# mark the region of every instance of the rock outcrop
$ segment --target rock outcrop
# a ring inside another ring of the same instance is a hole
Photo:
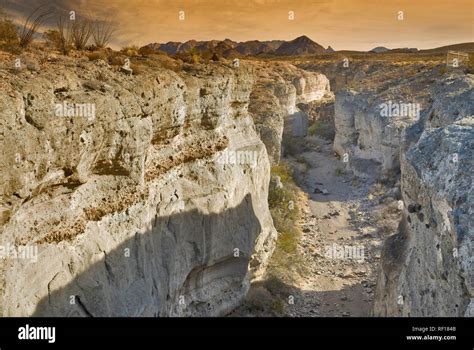
[[[444,75],[440,74],[439,66],[411,64],[389,65],[382,69],[375,63],[364,68],[360,77],[347,75],[346,89],[336,83],[334,151],[348,160],[347,165],[356,175],[394,184],[400,177],[402,199],[404,204],[403,216],[398,230],[386,239],[383,250],[374,308],[374,314],[378,316],[473,316],[473,273],[474,267],[472,245],[474,230],[471,224],[473,195],[472,179],[474,130],[472,120],[474,113],[474,76],[460,72],[449,72]],[[323,72],[332,71],[329,65]],[[352,61],[350,71],[355,71]]]
[[[397,81],[390,81],[394,72],[389,70],[364,79],[355,88],[343,89],[336,92],[335,107],[335,132],[334,149],[341,157],[345,156],[348,161],[348,167],[361,177],[392,178],[399,174],[400,164],[400,158],[401,134],[404,129],[418,121],[431,107],[431,93],[430,88],[433,82],[433,76],[438,73],[426,68],[411,76],[411,70],[398,71],[409,76],[399,76]]]
[[[328,79],[322,74],[304,71],[286,63],[272,63],[271,67],[261,63],[255,63],[257,81],[252,92],[249,110],[255,121],[256,126],[261,138],[265,145],[271,162],[275,164],[279,162],[282,151],[281,147],[284,130],[288,130],[292,136],[306,136],[309,117],[297,106],[325,99],[332,95]]]
[[[433,102],[421,119],[403,131],[400,153],[401,167],[401,189],[404,206],[403,216],[398,232],[386,240],[382,256],[382,264],[377,287],[374,314],[380,316],[474,316],[474,271],[473,250],[474,230],[472,224],[474,193],[472,170],[474,166],[474,93],[474,80],[471,75],[448,77],[434,85],[431,91]]]
[[[382,257],[382,271],[379,277],[375,313],[379,316],[474,316],[474,270],[473,251],[474,229],[472,219],[474,212],[472,205],[474,201],[474,192],[472,170],[474,166],[474,117],[468,117],[448,126],[425,131],[416,144],[409,148],[402,158],[401,173],[402,194],[405,207],[404,214],[398,233],[387,239]]]
[[[261,272],[272,251],[276,233],[274,229],[267,202],[270,167],[266,150],[247,111],[254,80],[251,67],[243,63],[238,69],[221,62],[199,67],[186,66],[185,71],[177,73],[163,69],[148,70],[137,76],[127,76],[101,61],[89,62],[85,59],[58,58],[56,63],[43,62],[38,72],[0,70],[2,85],[0,96],[0,145],[2,152],[0,163],[0,245],[11,250],[0,263],[0,314],[4,316],[201,316],[222,315],[237,305],[246,292],[251,278]],[[25,259],[10,252],[26,252],[27,248],[38,249],[38,254]]]
[[[335,114],[335,128],[334,151],[340,156],[348,159],[348,165],[355,174],[362,177],[372,176],[379,177],[389,176],[399,171],[399,152],[401,131],[416,120],[416,115],[409,115],[401,117],[389,117],[381,116],[378,104],[391,102],[390,96],[386,100],[382,97],[377,101],[373,101],[369,94],[361,93],[349,90],[336,93]]]

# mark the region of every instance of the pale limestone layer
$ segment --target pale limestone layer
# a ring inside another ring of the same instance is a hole
[[[473,214],[474,191],[472,171],[474,167],[474,117],[467,117],[443,128],[429,129],[424,131],[418,141],[402,156],[401,169],[401,182],[404,207],[404,215],[397,234],[387,239],[382,256],[382,268],[379,277],[375,302],[375,316],[474,316],[472,312],[474,303]]]
[[[398,232],[386,240],[382,257],[382,264],[379,276],[374,307],[374,315],[391,316],[474,316],[474,269],[473,250],[474,228],[472,223],[474,195],[472,170],[474,166],[474,80],[472,75],[448,77],[437,82],[431,89],[432,104],[417,122],[403,130],[400,143],[401,190],[404,207],[403,217]]]
[[[308,124],[308,116],[297,105],[305,104],[326,99],[331,96],[329,80],[323,75],[319,73],[305,71],[287,63],[278,63],[274,62],[270,65],[263,63],[254,63],[254,69],[257,80],[251,95],[252,96],[249,108],[250,113],[254,119],[259,134],[266,147],[271,163],[278,164],[282,155],[282,141],[284,133],[287,129],[292,136],[306,136]]]
[[[474,112],[474,76],[460,72],[450,73],[440,77],[436,70],[421,69],[409,76],[398,76],[396,83],[390,80],[390,72],[367,78],[355,89],[341,89],[336,93],[334,150],[342,157],[346,156],[348,168],[357,175],[371,178],[377,181],[388,179],[394,182],[400,177],[402,199],[404,206],[403,218],[398,230],[385,241],[374,304],[374,314],[380,316],[473,316],[473,274],[474,266],[472,246],[474,231],[472,224],[472,205],[474,201],[472,181],[474,129],[472,119]],[[410,104],[419,104],[420,114],[386,114],[382,108],[390,104],[395,112],[397,105]],[[386,83],[378,82],[384,75],[388,78]]]
[[[374,176],[378,178],[392,177],[400,171],[400,160],[401,136],[403,130],[421,120],[426,120],[426,126],[434,127],[443,125],[439,118],[444,118],[444,125],[451,123],[456,120],[473,113],[474,79],[471,75],[458,74],[433,81],[437,74],[429,71],[419,73],[415,78],[403,77],[395,84],[389,84],[385,86],[381,83],[370,86],[373,82],[368,78],[366,82],[367,87],[362,83],[358,90],[350,89],[341,90],[336,93],[335,112],[335,125],[336,133],[334,143],[334,149],[342,158],[345,154],[348,159],[348,167],[361,177]]]
[[[220,63],[190,69],[178,74],[168,70],[158,70],[131,77],[123,75],[100,62],[66,60],[55,64],[45,64],[39,72],[22,72],[16,75],[1,71],[3,82],[0,98],[1,189],[0,198],[0,244],[17,248],[34,245],[40,250],[37,262],[10,257],[1,261],[0,312],[2,316],[167,316],[178,315],[207,316],[224,314],[236,306],[247,291],[250,279],[261,274],[273,249],[276,234],[268,208],[267,197],[270,173],[268,156],[247,110],[254,81],[251,67],[243,63],[239,69]],[[54,114],[55,103],[94,103],[96,118],[58,116]]]

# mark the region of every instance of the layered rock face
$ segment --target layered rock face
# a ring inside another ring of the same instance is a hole
[[[341,157],[345,155],[348,160],[348,166],[360,177],[374,176],[378,178],[389,178],[399,173],[400,165],[400,159],[401,131],[419,120],[421,115],[431,107],[429,87],[433,84],[433,72],[426,68],[413,76],[400,78],[395,82],[390,80],[392,72],[387,71],[366,79],[353,89],[343,89],[336,92],[335,113],[335,130],[334,149]]]
[[[281,147],[284,131],[293,136],[306,136],[308,124],[308,116],[297,106],[325,99],[332,95],[328,79],[320,73],[308,72],[297,68],[287,63],[272,63],[270,68],[267,64],[255,63],[254,66],[257,82],[252,92],[249,110],[254,119],[258,131],[267,149],[271,162],[277,164],[280,159],[282,151]]]
[[[449,77],[436,84],[431,91],[433,103],[422,116],[420,120],[403,131],[400,155],[401,163],[401,185],[404,210],[398,233],[388,238],[384,245],[381,270],[378,282],[374,310],[376,316],[474,316],[474,271],[473,250],[474,230],[472,223],[474,192],[472,170],[474,166],[474,82],[472,75]]]
[[[7,254],[0,264],[0,314],[4,316],[207,316],[224,314],[237,305],[247,290],[250,279],[260,273],[272,251],[276,234],[268,208],[267,197],[270,173],[268,156],[247,110],[254,81],[251,67],[245,64],[236,69],[221,63],[198,67],[188,67],[180,73],[162,69],[145,72],[138,76],[126,76],[100,62],[64,58],[62,62],[42,64],[41,71],[13,73],[2,71],[2,89],[0,95],[1,190],[0,199],[1,246],[19,252],[37,248],[39,253],[29,259]]]
[[[405,207],[403,220],[400,225],[399,233],[389,238],[385,244],[382,259],[382,272],[379,277],[375,314],[385,316],[474,316],[474,276],[473,245],[474,238],[473,215],[474,192],[472,170],[474,166],[474,117],[466,118],[446,127],[425,131],[417,143],[409,149],[402,159],[401,178],[402,193]]]
[[[333,148],[338,155],[349,159],[349,167],[359,176],[375,175],[377,177],[389,176],[399,169],[399,152],[401,131],[416,120],[416,116],[409,116],[390,118],[381,116],[378,105],[390,101],[382,98],[374,103],[369,94],[360,93],[350,90],[336,93],[335,114],[335,136]]]
[[[349,76],[349,82],[336,84],[334,151],[349,160],[347,166],[357,175],[379,181],[388,180],[393,183],[400,179],[402,200],[404,205],[403,215],[398,231],[388,238],[384,245],[373,313],[378,316],[473,316],[472,289],[474,267],[472,245],[474,234],[472,219],[473,188],[472,183],[473,153],[474,77],[460,72],[452,72],[442,76],[437,67],[400,64],[398,68],[390,65],[382,69],[373,69],[376,65],[361,68],[360,76]],[[332,79],[330,67],[323,71]]]

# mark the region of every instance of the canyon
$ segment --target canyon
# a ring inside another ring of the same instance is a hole
[[[0,246],[38,247],[37,262],[6,255],[0,262],[0,314],[4,316],[262,316],[474,316],[472,241],[474,114],[474,76],[458,70],[442,74],[440,62],[351,62],[349,71],[339,62],[277,61],[241,60],[237,67],[227,60],[170,67],[170,61],[144,68],[139,74],[128,75],[98,58],[53,56],[46,53],[21,56],[22,68],[13,68],[14,55],[0,53],[0,144],[3,152],[0,161]],[[301,234],[295,252],[301,260],[288,262],[277,287],[269,287],[281,236],[268,201],[272,190],[286,186],[273,171],[283,164],[289,165],[298,187],[300,215],[295,221]],[[57,116],[55,104],[93,104],[95,116]],[[390,101],[417,104],[421,113],[383,116],[379,106]],[[328,247],[363,247],[361,259],[342,259],[328,256]],[[312,133],[312,125],[325,125],[326,133]],[[269,304],[255,304],[255,299],[276,301]]]
[[[444,75],[439,73],[441,67],[433,64],[423,67],[418,64],[405,64],[382,70],[366,66],[367,73],[358,77],[354,76],[348,87],[336,92],[335,117],[336,134],[333,147],[336,153],[347,158],[346,166],[359,176],[380,181],[392,188],[393,197],[398,200],[402,216],[396,229],[392,226],[385,240],[381,258],[381,266],[378,277],[373,311],[375,316],[472,316],[473,301],[472,284],[474,269],[472,265],[472,241],[474,233],[471,220],[473,193],[472,179],[474,130],[472,126],[474,111],[474,81],[472,75],[457,71]],[[404,101],[421,105],[421,113],[417,115],[400,115],[388,117],[377,108],[388,101]],[[392,84],[395,75],[398,83]]]

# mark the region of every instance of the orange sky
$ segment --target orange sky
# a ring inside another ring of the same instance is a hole
[[[257,39],[261,40],[278,39],[288,40],[304,34],[325,47],[329,45],[338,50],[343,49],[367,50],[377,46],[431,48],[456,43],[474,41],[474,0],[468,0],[48,0],[0,0],[11,13],[25,13],[38,3],[46,2],[52,6],[75,10],[79,13],[86,13],[90,16],[114,19],[122,25],[115,43],[119,46],[129,44],[144,45],[151,42],[184,41],[191,39],[203,40],[228,38],[238,41]],[[397,20],[398,11],[404,11],[404,20]],[[179,21],[179,11],[184,11],[185,21]],[[289,20],[288,11],[294,11],[294,20]]]

